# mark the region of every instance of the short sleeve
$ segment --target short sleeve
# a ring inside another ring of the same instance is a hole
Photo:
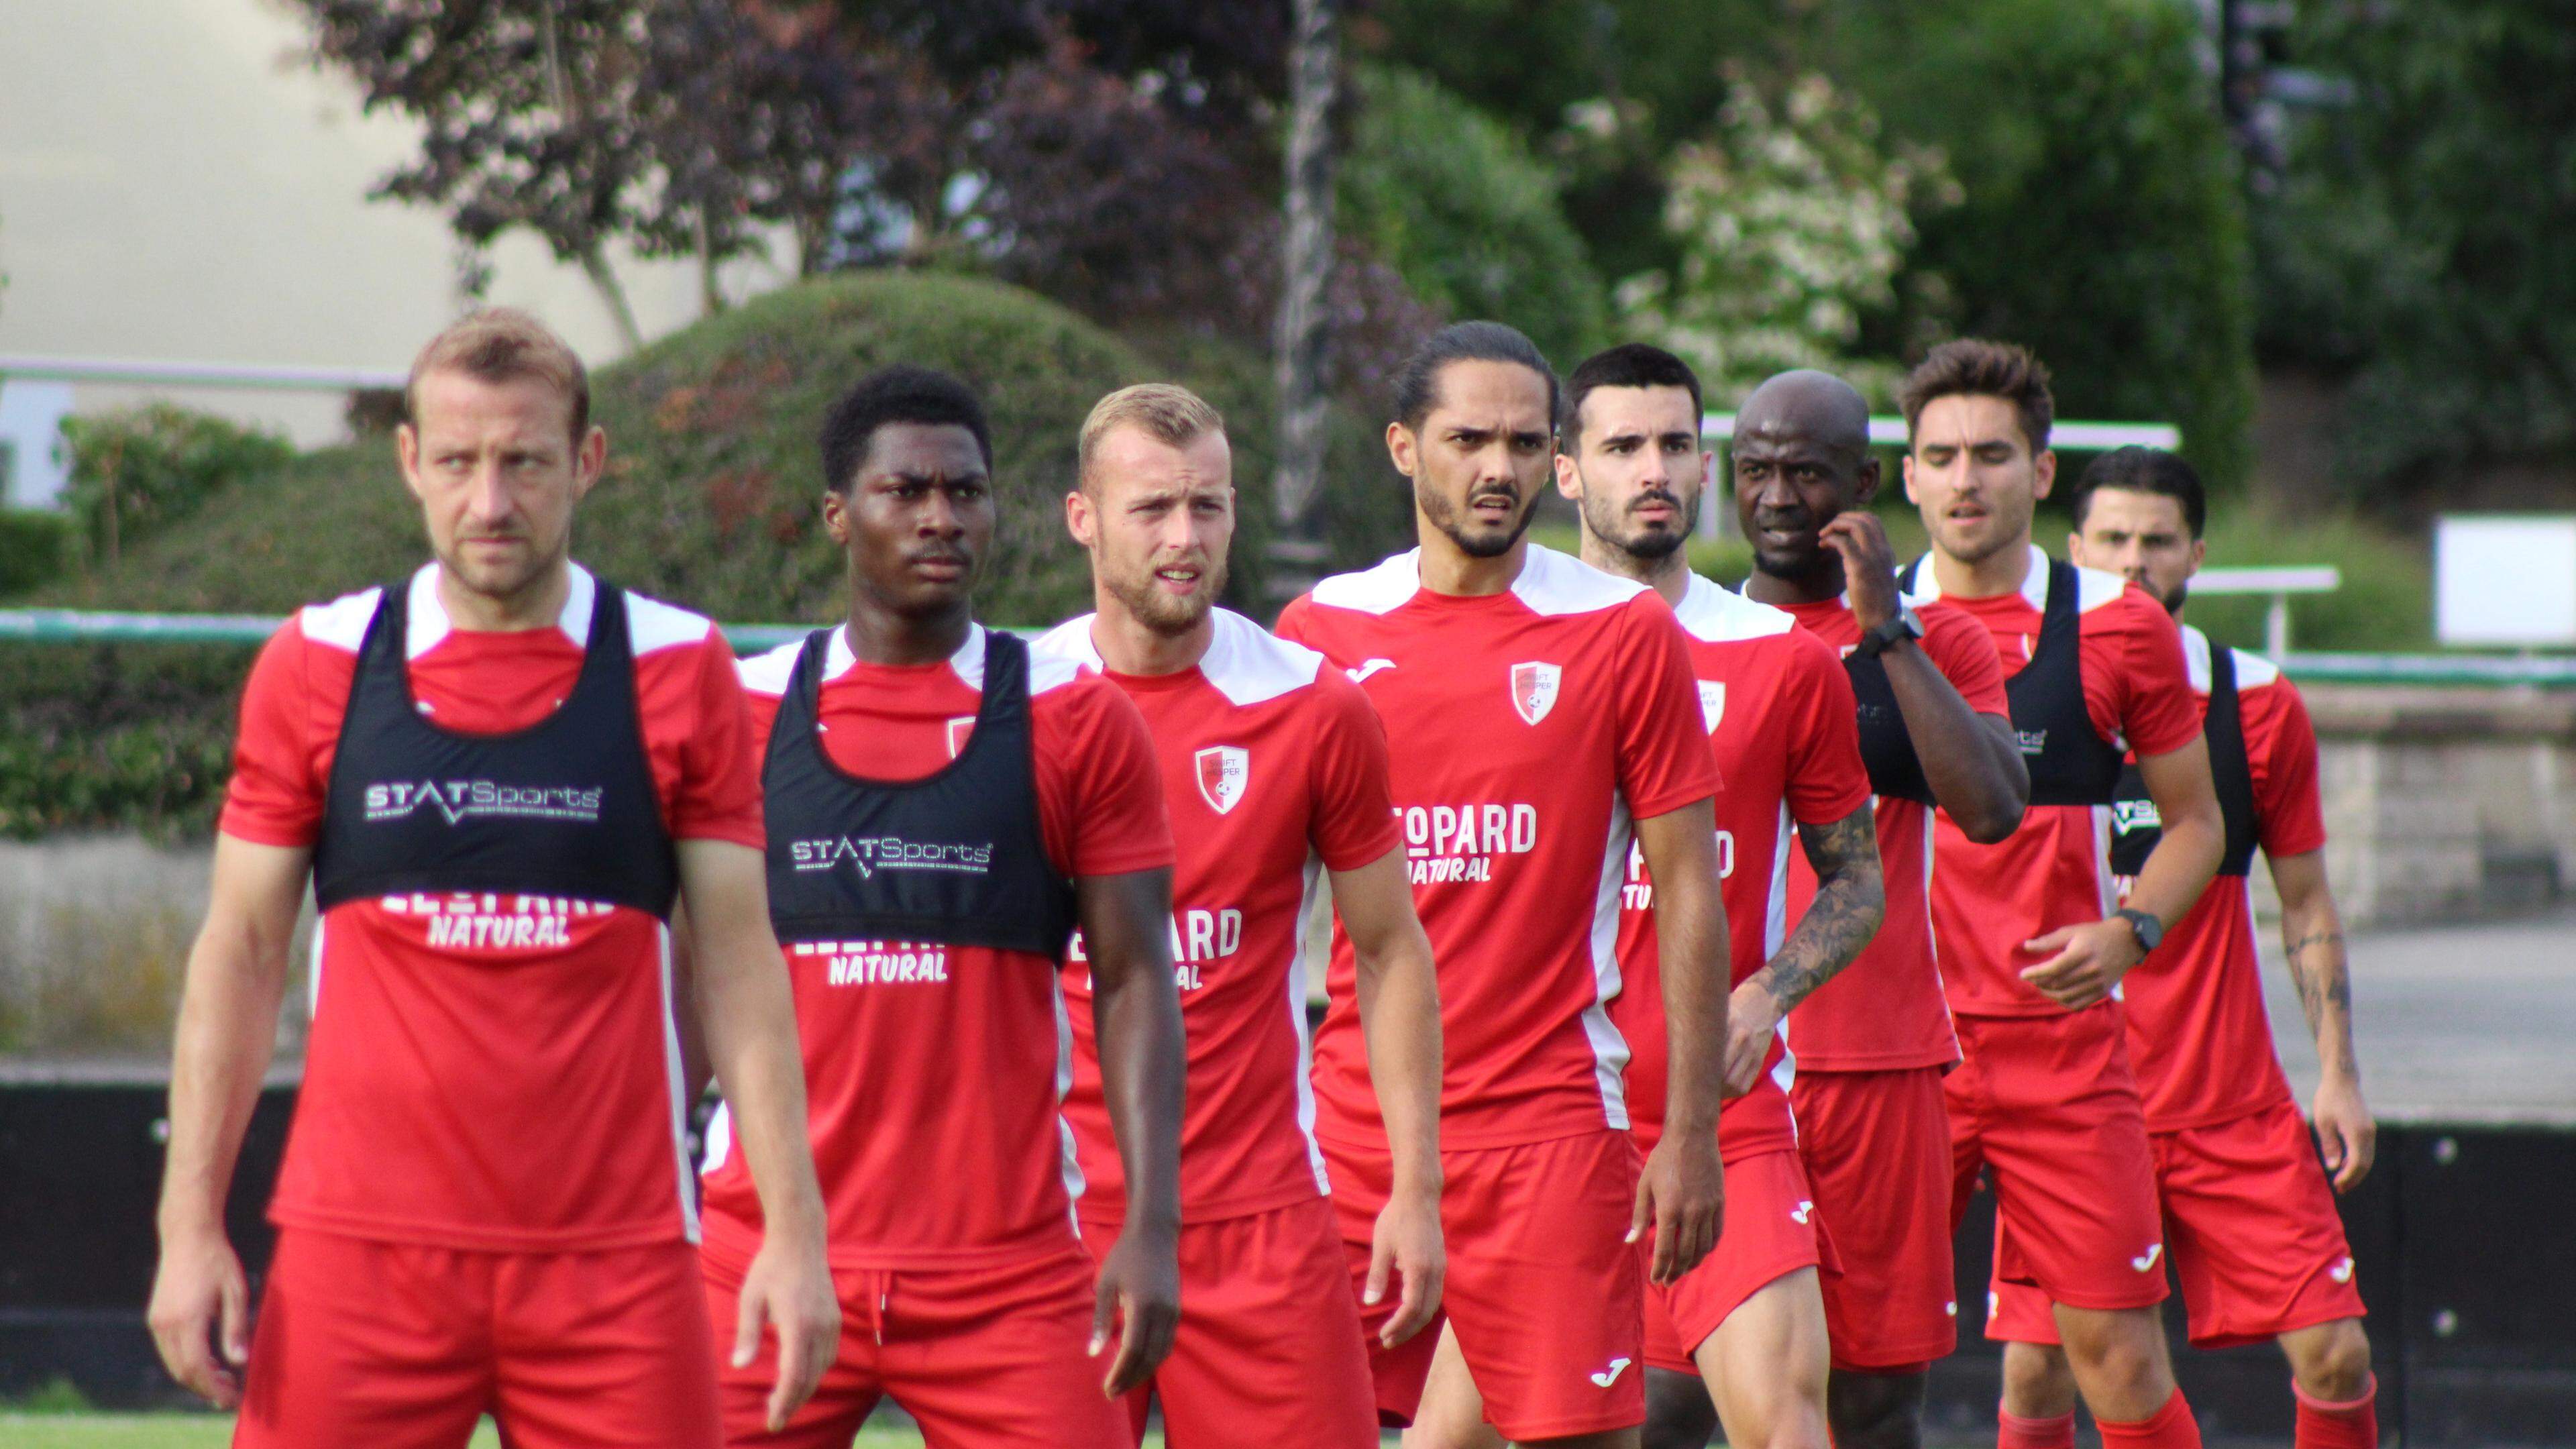
[[[1618,610],[1614,651],[1618,784],[1634,818],[1652,818],[1714,796],[1722,785],[1707,736],[1683,631],[1660,596],[1645,590]]]
[[[290,619],[260,650],[244,687],[230,779],[219,824],[222,833],[257,844],[288,847],[311,846],[318,841],[324,816],[326,783],[318,768],[315,750],[315,698],[309,673],[314,646],[302,633],[300,619]]]
[[[1310,758],[1310,842],[1328,869],[1342,871],[1358,868],[1383,856],[1400,842],[1391,799],[1389,751],[1383,725],[1364,693],[1330,664],[1319,671],[1314,702],[1318,732]]]
[[[1177,856],[1162,793],[1159,762],[1144,717],[1122,691],[1094,674],[1041,694],[1032,702],[1041,760],[1042,824],[1049,855],[1068,876],[1112,875],[1172,866]]]
[[[673,838],[723,840],[763,849],[766,844],[762,813],[763,794],[746,697],[730,647],[711,629],[706,641],[690,649],[688,731],[680,746],[681,772],[673,786],[668,810]]]
[[[2319,753],[2313,726],[2300,695],[2285,676],[2273,683],[2239,695],[2242,703],[2262,702],[2259,718],[2252,708],[2242,711],[2255,778],[2258,840],[2267,855],[2277,857],[2301,854],[2321,848],[2326,842],[2319,783]]]
[[[2010,718],[2009,699],[1999,657],[1991,635],[1982,624],[1958,610],[1932,602],[1918,609],[1926,631],[1922,644],[1928,656],[1973,712]]]
[[[2119,634],[2127,667],[2121,674],[2120,732],[2132,751],[2142,757],[2166,754],[2186,746],[2202,732],[2201,702],[2191,685],[2179,626],[2141,589],[2132,583],[2112,607],[2123,611]]]
[[[1311,595],[1300,595],[1286,606],[1276,621],[1271,632],[1278,638],[1320,649],[1305,636],[1311,612]]]
[[[1868,806],[1871,790],[1859,747],[1856,699],[1847,674],[1829,648],[1802,630],[1789,634],[1788,682],[1800,707],[1792,739],[1785,798],[1793,819],[1802,824],[1823,824],[1842,819]]]

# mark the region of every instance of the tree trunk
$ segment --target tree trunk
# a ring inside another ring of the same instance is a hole
[[[1326,555],[1311,507],[1322,486],[1329,411],[1325,371],[1328,332],[1325,293],[1333,262],[1333,158],[1329,126],[1338,68],[1335,0],[1295,0],[1290,62],[1291,120],[1283,168],[1286,182],[1282,288],[1274,326],[1274,384],[1278,413],[1273,490],[1278,529],[1270,548],[1269,593],[1282,602],[1309,587]]]
[[[595,245],[582,252],[581,263],[585,273],[608,310],[621,339],[624,350],[629,354],[641,350],[643,341],[638,324],[626,294],[601,248]]]
[[[713,229],[705,205],[701,204],[694,214],[695,236],[700,284],[702,317],[711,317],[724,311],[727,305],[718,284],[718,260],[713,243]]]

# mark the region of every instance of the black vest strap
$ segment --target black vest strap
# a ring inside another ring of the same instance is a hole
[[[626,610],[621,591],[599,580],[582,666],[569,696],[549,718],[523,731],[469,736],[424,720],[410,688],[406,648],[409,583],[388,584],[361,646],[327,788],[325,816],[313,863],[317,901],[325,909],[351,899],[408,893],[502,892],[628,905],[667,919],[678,891],[678,870],[642,736]]]
[[[1874,794],[1932,805],[1935,801],[1881,659],[1846,653],[1843,662],[1856,696],[1860,749]]]
[[[935,774],[910,782],[873,781],[845,773],[828,757],[816,729],[822,675],[832,630],[809,634],[773,728],[764,767],[769,900],[773,924],[782,943],[834,939],[897,940],[991,947],[1061,959],[1076,921],[1074,887],[1046,856],[1036,784],[1026,644],[1008,633],[986,630],[983,690],[973,732],[955,760]]]
[[[2204,729],[2212,772],[2225,829],[2225,846],[2217,874],[2242,878],[2248,874],[2258,842],[2256,810],[2233,651],[2214,642],[2211,647],[2211,688]],[[2135,877],[2161,838],[2161,820],[2136,765],[2124,766],[2113,809],[2110,861],[2115,875]]]
[[[2097,733],[2085,703],[2080,643],[2080,575],[2072,564],[2050,560],[2042,628],[2028,663],[2006,681],[2012,721],[2029,771],[2031,805],[2103,805],[2111,803],[2124,762],[2123,751]]]

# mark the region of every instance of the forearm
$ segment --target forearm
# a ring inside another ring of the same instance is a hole
[[[1884,915],[1884,893],[1877,859],[1873,851],[1865,860],[1846,861],[1821,879],[1813,901],[1781,948],[1753,979],[1770,997],[1780,1015],[1786,1014],[1853,962],[1874,935]]]
[[[1936,803],[1973,839],[1992,844],[2018,827],[2028,800],[2028,774],[2015,740],[1973,710],[1924,651],[1911,643],[1887,649],[1880,657],[1906,729]]]
[[[163,1238],[210,1228],[220,1231],[235,1162],[273,1052],[286,972],[286,943],[261,941],[252,933],[218,935],[211,926],[192,950],[176,1028],[168,1113],[169,1135],[158,1217]]]
[[[766,1232],[776,1235],[823,1237],[824,1212],[810,1152],[803,1066],[791,991],[775,943],[764,927],[731,931],[721,941],[703,933],[696,938],[692,972],[703,1054],[725,1096],[733,1132],[761,1202]]]
[[[1392,1155],[1392,1180],[1395,1191],[1439,1193],[1442,1181],[1438,1144],[1438,1119],[1442,1064],[1442,1041],[1434,969],[1427,942],[1416,929],[1413,940],[1357,954],[1356,1000],[1367,1044],[1369,1070]]]
[[[2224,848],[2224,828],[2213,803],[2211,810],[2168,822],[2132,886],[2125,905],[2150,913],[2169,929],[2189,911],[2212,880]]]
[[[1127,1224],[1176,1232],[1179,1220],[1177,1172],[1178,1130],[1183,1108],[1184,1040],[1175,984],[1169,966],[1141,960],[1114,974],[1095,969],[1093,1008],[1105,1098],[1127,1186]]]
[[[1666,1136],[1713,1133],[1724,1092],[1724,1044],[1727,1040],[1730,985],[1727,920],[1721,895],[1712,877],[1706,884],[1694,881],[1676,887],[1659,881],[1654,895],[1669,1070],[1665,1111]]]
[[[2319,891],[2317,899],[2284,903],[2282,925],[2286,962],[2324,1073],[2358,1077],[2358,1064],[2352,1033],[2348,960],[2339,915],[2330,896]]]

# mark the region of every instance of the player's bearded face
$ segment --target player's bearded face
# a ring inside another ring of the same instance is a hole
[[[1578,454],[1572,461],[1571,492],[1582,509],[1587,532],[1642,563],[1660,562],[1682,548],[1695,525],[1704,492],[1705,458],[1698,441],[1699,418],[1686,387],[1597,387],[1583,399]]]
[[[2179,613],[2187,599],[2188,582],[2205,556],[2205,544],[2191,536],[2181,502],[2168,496],[2127,488],[2103,487],[2091,494],[2081,529],[2069,536],[2069,557],[2076,564],[2115,573],[2141,586],[2170,612]]]
[[[439,370],[421,377],[415,391],[416,421],[398,431],[397,450],[406,482],[420,504],[434,553],[453,582],[474,594],[498,601],[514,600],[547,583],[567,558],[574,507],[598,478],[605,454],[605,435],[595,427],[577,439],[570,428],[570,401],[543,379],[525,377],[492,382],[456,370]]]
[[[1975,565],[2008,549],[2026,546],[2037,499],[2047,495],[2054,473],[2054,455],[2033,453],[2022,432],[2017,411],[2006,398],[1982,395],[1952,395],[1928,402],[1917,417],[1912,445],[1905,462],[1905,486],[1937,548],[1958,561]]]
[[[1133,427],[1121,427],[1099,440],[1089,500],[1091,546],[1100,582],[1128,613],[1157,634],[1184,635],[1204,621],[1224,590],[1235,518],[1228,443],[1221,433],[1205,433],[1184,445],[1165,444]]]
[[[1406,438],[1399,448],[1398,465],[1412,475],[1418,515],[1467,556],[1490,559],[1508,553],[1527,530],[1552,466],[1552,429],[1546,380],[1520,364],[1472,360],[1449,363],[1439,374],[1437,398],[1418,432],[1394,425]]]

